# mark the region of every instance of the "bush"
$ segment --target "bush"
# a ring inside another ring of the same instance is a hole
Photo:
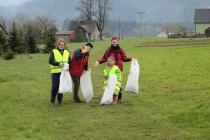
[[[8,51],[3,54],[3,58],[6,60],[10,60],[14,58],[14,55],[12,51],[10,50]]]

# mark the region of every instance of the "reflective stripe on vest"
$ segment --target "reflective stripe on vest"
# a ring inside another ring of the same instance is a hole
[[[62,63],[60,62],[68,63],[68,62],[70,55],[68,51],[66,50],[64,50],[63,55],[62,55],[58,49],[53,49],[53,51],[52,51],[54,55],[55,62],[57,62]],[[61,71],[61,67],[57,66],[50,65],[51,73],[60,73]]]

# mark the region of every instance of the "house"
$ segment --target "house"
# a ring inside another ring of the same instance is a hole
[[[73,31],[60,31],[56,32],[55,36],[56,34],[56,39],[62,38],[66,41],[64,42],[74,42],[74,41],[76,38],[75,32]]]
[[[4,34],[8,34],[7,33],[6,29],[1,25],[3,24],[0,24],[0,32],[1,30]]]
[[[210,9],[197,9],[196,8],[194,17],[195,29],[195,33],[197,37],[204,37],[209,35],[210,19]]]
[[[92,41],[99,39],[99,32],[95,21],[79,21],[81,22],[75,21],[71,21],[70,24],[69,30],[70,30],[75,32],[75,41],[79,42],[83,42]]]

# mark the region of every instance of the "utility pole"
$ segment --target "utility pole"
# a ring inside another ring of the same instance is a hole
[[[142,23],[143,18],[143,14],[145,14],[145,12],[140,12],[140,11],[136,13],[139,15],[140,25],[140,30],[139,28],[140,32],[140,36],[142,40],[142,33],[143,35],[142,31],[143,33],[143,27],[142,29],[143,25],[143,21]]]

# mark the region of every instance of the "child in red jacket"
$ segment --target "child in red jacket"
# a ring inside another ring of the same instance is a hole
[[[116,37],[112,37],[111,41],[111,45],[106,51],[103,57],[98,59],[99,60],[97,60],[95,65],[98,66],[96,65],[101,64],[107,61],[108,57],[110,57],[110,56],[115,58],[116,65],[120,68],[121,71],[123,71],[123,62],[130,62],[132,59],[132,57],[127,57],[125,54],[124,50],[120,47],[118,38]],[[118,101],[121,102],[122,100],[122,88],[121,86],[120,92],[118,96]]]
[[[74,85],[74,94],[73,98],[74,102],[79,103],[81,103],[82,102],[79,97],[78,95],[80,83],[80,78],[82,74],[85,71],[83,70],[88,70],[88,66],[89,52],[92,50],[93,46],[91,43],[85,43],[87,44],[80,48],[74,51],[71,61],[72,59],[71,64],[69,69]]]

